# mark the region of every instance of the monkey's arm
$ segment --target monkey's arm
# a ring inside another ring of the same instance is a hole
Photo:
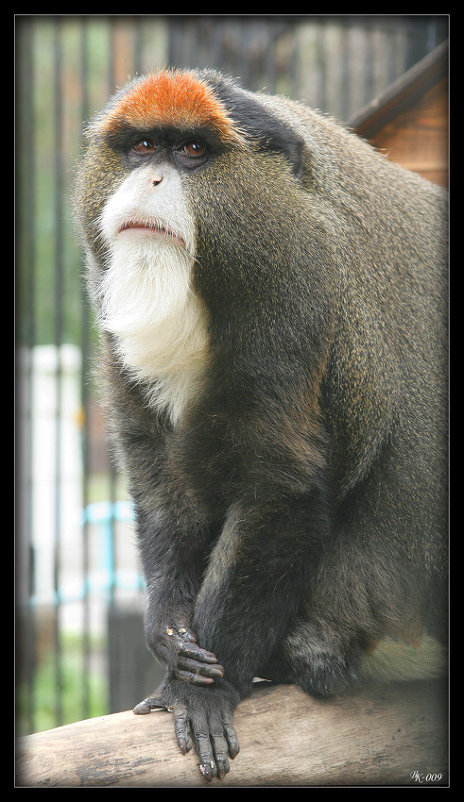
[[[137,387],[128,382],[123,385],[111,385],[113,403],[111,413],[118,437],[117,441],[128,478],[131,495],[134,501],[137,538],[147,589],[145,623],[147,645],[160,660],[177,676],[199,684],[209,684],[224,673],[214,654],[200,647],[191,625],[193,605],[201,583],[208,540],[210,536],[208,524],[202,524],[201,515],[197,515],[193,525],[189,510],[184,507],[181,499],[170,500],[166,494],[166,487],[170,482],[169,472],[165,464],[164,433],[162,423],[153,419],[142,405],[134,406],[134,395],[139,392]],[[138,408],[137,416],[128,414],[130,409]]]
[[[199,589],[204,566],[202,556],[207,548],[197,550],[197,544],[207,541],[207,532],[200,528],[193,533],[191,524],[183,531],[178,531],[178,522],[171,521],[171,510],[168,506],[163,512],[138,513],[138,536],[147,589],[145,624],[147,644],[156,656],[167,665],[173,676],[200,685],[206,685],[223,676],[223,668],[218,663],[214,654],[198,646],[196,634],[191,627],[194,601]],[[149,712],[143,706],[150,708],[148,699],[138,706],[137,712]]]
[[[222,777],[229,769],[229,757],[235,757],[239,750],[238,741],[232,723],[234,710],[240,698],[235,688],[223,678],[223,670],[212,653],[200,647],[190,626],[193,615],[194,602],[200,586],[207,550],[207,540],[203,531],[192,532],[192,524],[184,531],[178,529],[174,520],[167,521],[168,509],[164,517],[158,517],[157,526],[153,516],[145,521],[148,528],[145,539],[141,539],[141,552],[147,584],[147,603],[145,619],[146,639],[152,651],[168,665],[168,670],[160,687],[135,707],[134,713],[145,714],[156,708],[164,708],[173,712],[176,737],[181,750],[185,755],[194,745],[200,760],[200,770],[207,780],[215,776]],[[144,528],[140,521],[142,536]]]
[[[201,684],[209,684],[224,673],[214,655],[198,645],[196,635],[191,627],[194,601],[200,587],[210,535],[209,525],[203,521],[200,511],[192,517],[191,511],[176,492],[176,483],[169,470],[166,455],[166,439],[169,435],[166,421],[153,415],[147,406],[140,387],[114,358],[110,339],[105,338],[102,343],[102,376],[106,383],[106,397],[116,445],[129,482],[130,493],[134,503],[137,539],[147,590],[147,598],[145,622],[147,644],[157,657],[180,677]]]

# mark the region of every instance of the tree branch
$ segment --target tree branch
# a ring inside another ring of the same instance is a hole
[[[235,721],[242,751],[231,764],[231,771],[223,780],[212,780],[211,786],[251,787],[378,785],[446,785],[448,781],[447,756],[447,695],[442,683],[415,682],[363,688],[331,701],[314,700],[294,686],[260,686],[238,706]],[[182,756],[175,741],[171,714],[164,711],[139,716],[128,711],[82,721],[20,738],[17,745],[16,787],[201,787],[205,782],[198,769],[198,760],[193,750],[187,756]]]

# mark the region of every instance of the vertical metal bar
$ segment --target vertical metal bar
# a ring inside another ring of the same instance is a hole
[[[224,23],[220,17],[216,17],[210,23],[210,38],[211,58],[213,67],[218,69],[222,66],[223,60],[223,27]]]
[[[110,580],[109,589],[109,595],[110,605],[113,606],[115,601],[115,596],[117,584],[116,581],[116,542],[115,519],[116,486],[117,476],[116,469],[111,459],[110,466],[110,518],[109,522],[110,530],[110,545],[108,557],[109,563]]]
[[[142,73],[142,54],[143,32],[143,22],[144,22],[142,17],[137,17],[134,24],[135,25],[134,38],[134,56],[133,60],[134,66],[134,73],[138,75]]]
[[[110,568],[109,597],[110,605],[113,606],[115,598],[115,531],[114,504],[116,496],[116,472],[114,463],[109,454],[109,479],[110,511],[109,527],[110,531]],[[111,18],[111,28],[108,77],[110,93],[114,93],[115,78],[114,45],[114,18]]]
[[[26,295],[25,313],[26,317],[25,343],[27,347],[27,366],[25,370],[23,391],[26,397],[20,400],[25,406],[25,428],[19,435],[24,438],[24,508],[23,512],[25,536],[20,545],[24,545],[27,554],[17,554],[19,570],[28,572],[26,611],[21,610],[20,625],[21,656],[23,663],[20,668],[26,687],[26,724],[28,732],[34,732],[36,703],[35,686],[36,653],[37,645],[36,612],[33,600],[34,592],[34,558],[33,509],[34,494],[33,481],[33,408],[34,379],[33,359],[36,331],[35,306],[36,282],[35,278],[36,260],[35,199],[36,194],[35,157],[34,70],[34,28],[31,20],[21,20],[19,24],[16,54],[18,58],[16,64],[21,79],[18,88],[23,95],[22,114],[19,127],[19,153],[23,166],[23,173],[19,176],[19,201],[21,218],[29,221],[17,246],[23,248],[21,264],[26,272],[23,283],[23,291]]]
[[[81,401],[83,413],[82,440],[82,460],[83,470],[82,493],[82,508],[85,512],[89,503],[89,470],[88,447],[88,430],[90,409],[88,387],[89,361],[89,310],[84,281],[82,276],[81,285],[81,351],[82,355],[81,384]],[[82,565],[84,594],[83,599],[82,676],[82,715],[84,719],[90,717],[90,688],[89,684],[90,664],[90,609],[89,586],[90,555],[89,548],[89,528],[88,517],[84,515],[82,532],[83,542],[83,561]],[[80,56],[82,99],[81,113],[82,121],[86,121],[89,113],[88,76],[88,33],[86,17],[82,17],[80,32]]]
[[[426,41],[426,33],[427,17],[422,17],[418,16],[409,18],[407,45],[406,69],[408,69],[420,60],[425,53]]]
[[[109,39],[108,62],[108,91],[109,95],[113,95],[115,88],[115,60],[114,56],[115,44],[115,19],[112,15],[109,20]]]
[[[180,37],[180,31],[181,21],[179,17],[173,16],[168,18],[168,66],[180,66],[180,59],[178,55],[180,51],[178,44]]]
[[[276,85],[276,41],[277,37],[276,26],[276,21],[272,19],[266,21],[267,36],[269,40],[265,55],[265,74],[266,85],[270,92],[274,92]]]
[[[317,51],[316,60],[318,71],[318,80],[317,107],[323,111],[327,111],[327,56],[325,42],[325,17],[320,17],[318,21],[319,31],[319,35],[316,41],[316,45]]]
[[[398,44],[398,39],[396,27],[394,24],[389,26],[388,47],[388,57],[387,76],[388,84],[393,83],[397,76]]]
[[[432,50],[436,47],[438,43],[437,38],[437,26],[434,18],[433,17],[428,20],[426,28],[426,51],[428,52]]]
[[[291,39],[291,46],[290,67],[292,80],[291,89],[292,97],[296,97],[297,87],[298,61],[298,52],[296,32],[297,22],[294,20],[290,20],[287,25],[292,34]]]
[[[341,120],[347,122],[350,116],[351,111],[350,104],[350,69],[349,46],[350,38],[349,34],[350,26],[349,18],[341,21],[341,51],[340,58],[341,80],[341,99],[340,108]]]
[[[62,694],[63,679],[62,672],[62,647],[60,625],[61,602],[60,597],[61,528],[62,508],[61,488],[62,480],[61,449],[62,391],[62,375],[61,350],[63,334],[63,241],[62,218],[63,188],[62,99],[61,84],[62,58],[61,25],[61,18],[56,18],[54,24],[54,71],[55,75],[54,96],[54,124],[55,138],[54,161],[55,197],[55,213],[54,217],[55,233],[55,316],[54,335],[56,352],[55,395],[55,484],[54,559],[53,568],[55,603],[54,636],[55,656],[55,706],[56,724],[60,725],[63,721]]]
[[[375,56],[373,42],[374,33],[373,28],[373,21],[369,19],[365,32],[366,40],[365,71],[364,103],[366,103],[373,99],[374,95],[374,58]]]
[[[252,36],[251,27],[252,23],[249,22],[248,19],[239,18],[238,22],[239,36],[239,50],[236,55],[239,61],[239,69],[241,81],[245,87],[250,87],[250,41]]]

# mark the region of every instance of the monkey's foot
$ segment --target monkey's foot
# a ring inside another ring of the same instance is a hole
[[[297,683],[307,693],[316,697],[331,697],[339,694],[358,683],[359,679],[356,670],[350,665],[341,666],[332,664],[328,661],[326,664],[317,668],[302,673]]]
[[[359,668],[361,651],[358,645],[343,646],[339,639],[333,635],[329,637],[328,632],[318,628],[309,622],[301,622],[289,637],[285,645],[292,671],[293,681],[310,695],[321,697],[328,697],[336,695],[345,691],[359,682]]]
[[[239,694],[230,684],[222,680],[219,686],[203,688],[167,677],[151,697],[144,700],[133,709],[136,714],[144,714],[160,708],[170,711],[174,716],[174,728],[177,741],[182,753],[186,754],[194,746],[200,761],[199,768],[201,773],[208,781],[215,777],[221,778],[230,771],[229,756],[232,760],[239,753],[239,745],[233,724],[233,712],[239,700]]]
[[[296,669],[297,683],[308,694],[318,697],[330,697],[335,696],[358,684],[359,680],[357,667],[358,663],[357,655],[348,655],[329,653],[322,650],[316,654],[312,654],[311,663]]]

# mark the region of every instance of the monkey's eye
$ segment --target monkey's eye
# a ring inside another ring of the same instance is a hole
[[[176,165],[182,169],[193,170],[207,162],[210,156],[210,152],[206,144],[196,139],[186,140],[173,148],[173,154]]]
[[[198,158],[203,157],[206,153],[206,149],[204,145],[199,142],[194,141],[188,142],[179,147],[178,150],[182,155],[192,158]]]
[[[140,155],[144,155],[153,152],[156,148],[156,144],[152,139],[148,138],[144,138],[132,145],[132,150],[136,153]]]

